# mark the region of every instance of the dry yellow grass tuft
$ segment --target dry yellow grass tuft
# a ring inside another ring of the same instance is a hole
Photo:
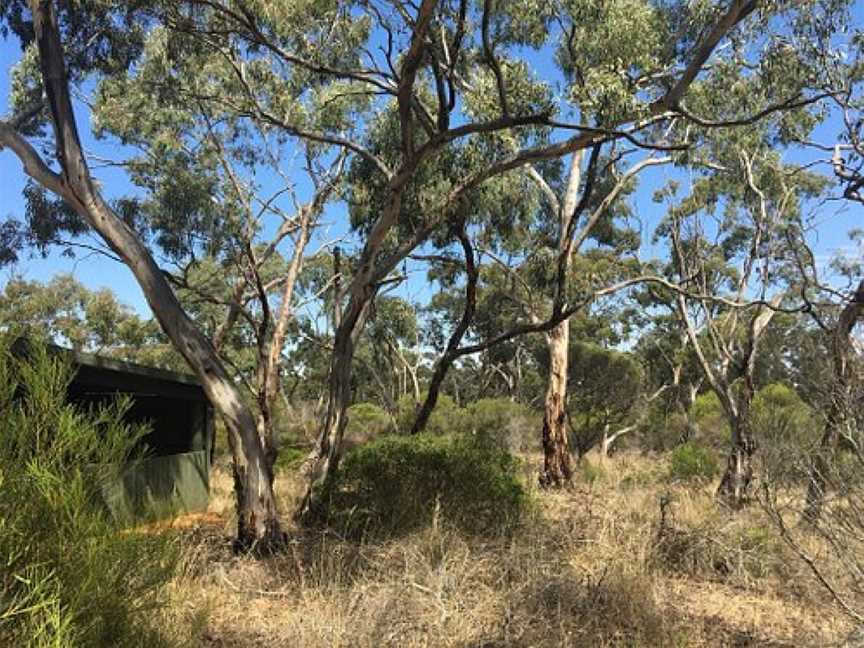
[[[232,523],[231,482],[225,469],[215,474],[211,510],[221,522],[185,530],[187,558],[174,586],[174,620],[190,626],[199,646],[377,647],[381,646],[462,648],[600,646],[839,646],[852,629],[830,604],[828,597],[776,536],[758,505],[735,516],[715,506],[711,485],[685,487],[667,483],[663,460],[627,454],[585,468],[572,491],[539,495],[531,516],[514,536],[482,539],[463,536],[446,525],[446,513],[430,527],[398,540],[358,543],[336,537],[332,532],[292,529],[288,552],[261,562],[232,555],[228,536]],[[282,510],[290,510],[301,487],[294,477],[285,474],[278,482]],[[669,498],[665,526],[660,526],[660,496]]]

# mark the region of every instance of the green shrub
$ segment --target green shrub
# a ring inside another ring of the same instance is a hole
[[[464,432],[466,428],[465,410],[459,407],[451,397],[445,394],[439,394],[436,405],[431,414],[423,432],[438,435]],[[396,427],[398,432],[405,434],[410,432],[416,417],[417,409],[417,404],[412,396],[406,394],[397,402]],[[425,392],[421,397],[425,400]]]
[[[660,453],[669,451],[677,445],[685,432],[687,421],[685,415],[678,413],[667,413],[659,407],[655,406],[650,408],[644,422],[637,432],[640,446],[643,450]]]
[[[116,480],[144,430],[126,427],[121,421],[125,406],[121,403],[85,413],[65,403],[65,393],[73,372],[67,364],[34,345],[26,361],[12,356],[5,340],[0,345],[0,557],[0,646],[167,646],[154,617],[161,603],[177,557],[176,544],[170,537],[124,530],[109,514],[99,495]]]
[[[394,431],[394,420],[385,410],[374,404],[364,402],[355,404],[348,409],[348,420],[344,438],[345,448],[350,449],[380,435]]]
[[[349,534],[394,535],[430,524],[436,516],[470,533],[505,531],[517,523],[527,504],[527,495],[517,476],[519,463],[510,453],[466,436],[423,434],[412,436],[390,435],[377,438],[347,454],[334,483],[330,484],[330,507],[331,521]]]
[[[754,399],[751,411],[751,424],[760,441],[760,473],[772,483],[787,485],[804,481],[809,479],[808,463],[797,459],[807,456],[820,439],[823,423],[818,421],[811,407],[802,401],[794,389],[781,383],[773,383],[759,390]]]
[[[698,440],[702,443],[717,449],[727,449],[730,439],[730,429],[728,420],[718,397],[712,390],[699,395],[696,399],[691,410],[691,417],[698,430]]]
[[[274,468],[276,471],[285,470],[294,470],[298,469],[309,454],[309,450],[301,447],[288,446],[279,449]]]
[[[691,442],[689,442],[674,449],[670,457],[670,478],[680,480],[710,480],[718,473],[718,462],[715,455],[710,449],[699,446]]]
[[[536,441],[541,424],[526,406],[506,398],[486,398],[470,403],[465,409],[464,422],[465,432],[484,437],[486,441],[510,451],[520,451],[537,445]]]

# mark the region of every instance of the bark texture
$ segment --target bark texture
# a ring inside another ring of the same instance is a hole
[[[308,524],[320,518],[325,512],[328,487],[338,467],[341,456],[341,446],[347,421],[347,410],[351,403],[351,378],[356,339],[363,328],[374,293],[371,288],[359,298],[351,298],[336,332],[331,360],[326,410],[317,445],[303,467],[308,480],[307,490],[295,515],[298,521]]]
[[[755,451],[755,442],[749,422],[746,417],[735,420],[732,427],[732,442],[725,471],[717,492],[717,496],[726,503],[735,508],[741,507],[750,500],[754,472],[752,462]]]
[[[750,323],[748,338],[743,355],[744,363],[740,370],[740,387],[736,398],[734,387],[731,383],[727,384],[724,393],[725,397],[721,399],[731,424],[731,444],[726,469],[717,491],[717,497],[734,508],[740,508],[750,502],[753,479],[753,458],[756,448],[751,419],[751,409],[756,390],[754,375],[758,344],[763,332],[776,312],[771,308],[762,310]],[[774,306],[779,305],[780,298],[776,298]]]
[[[544,463],[539,479],[541,487],[550,488],[562,487],[570,483],[572,478],[572,464],[566,420],[566,406],[569,340],[569,321],[565,320],[547,333],[547,342],[549,350],[549,375],[544,407],[544,416],[542,432],[542,439],[544,454]]]

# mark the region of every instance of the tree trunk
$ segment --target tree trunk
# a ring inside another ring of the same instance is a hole
[[[688,386],[686,401],[680,397],[676,398],[679,410],[684,420],[684,429],[678,439],[676,445],[682,445],[691,441],[699,436],[699,427],[692,413],[693,408],[698,392],[698,386]]]
[[[717,492],[719,498],[734,508],[739,508],[746,504],[750,498],[753,475],[752,457],[755,451],[755,444],[749,418],[749,401],[732,420],[732,445],[728,459],[727,466]]]
[[[608,434],[610,429],[608,425],[604,427],[600,450],[602,459],[606,459],[610,456],[613,446],[619,438],[636,430],[638,425],[635,424],[622,427],[612,434]]]
[[[461,318],[451,335],[444,353],[436,364],[425,400],[418,410],[416,417],[411,430],[411,434],[416,434],[422,431],[425,427],[437,402],[441,386],[449,369],[459,354],[459,347],[463,337],[473,321],[476,309],[476,288],[479,276],[475,262],[473,248],[463,221],[455,232],[463,249],[466,268],[465,304]]]
[[[609,433],[609,427],[607,423],[604,427],[600,447],[600,458],[602,462],[609,458],[612,443],[614,442],[614,438]]]
[[[237,547],[244,550],[269,551],[283,542],[270,478],[253,416],[245,404],[212,345],[186,314],[159,268],[137,234],[106,204],[93,181],[82,150],[70,98],[56,15],[52,1],[31,2],[45,90],[51,110],[61,175],[51,171],[30,145],[15,133],[3,132],[2,143],[8,145],[22,160],[26,172],[38,182],[64,199],[101,237],[132,271],[161,327],[174,346],[196,373],[207,396],[226,424],[230,446],[234,454],[234,473],[238,513]]]
[[[566,408],[569,338],[569,321],[565,320],[549,331],[546,337],[549,351],[549,379],[546,394],[542,437],[544,453],[544,464],[539,481],[543,488],[557,488],[570,484],[572,477],[572,465],[566,421]]]
[[[309,524],[324,514],[328,485],[337,470],[341,455],[341,446],[347,419],[347,410],[351,403],[351,378],[356,338],[363,326],[373,294],[367,294],[360,298],[352,297],[335,337],[331,361],[325,417],[319,435],[318,444],[308,458],[304,467],[308,482],[307,489],[295,515],[296,520]]]
[[[256,266],[253,270],[265,313],[262,324],[263,329],[258,337],[261,341],[258,352],[258,394],[259,414],[257,424],[257,429],[265,460],[265,467],[272,483],[278,451],[274,416],[276,403],[280,390],[280,375],[281,362],[289,325],[294,316],[293,301],[293,293],[302,265],[306,246],[308,242],[312,218],[321,208],[328,192],[323,193],[319,191],[311,203],[302,207],[298,216],[299,230],[292,257],[284,278],[279,310],[269,338],[267,334],[269,327],[269,310],[266,292],[263,287]],[[250,248],[250,258],[254,258],[254,254]]]
[[[266,555],[282,549],[285,543],[285,534],[281,531],[273,488],[273,463],[259,446],[252,457],[247,456],[246,448],[251,446],[244,429],[244,435],[229,432],[229,444],[234,458],[233,469],[237,517],[237,532],[234,550]]]
[[[851,334],[864,309],[864,280],[859,285],[852,301],[843,308],[834,329],[831,341],[834,376],[832,399],[819,449],[811,469],[804,518],[809,522],[815,524],[821,515],[827,484],[827,478],[840,437],[842,428],[847,424],[850,409],[852,406],[849,389],[849,364],[852,345]]]

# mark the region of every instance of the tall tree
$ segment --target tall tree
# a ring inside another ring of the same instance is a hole
[[[690,193],[672,210],[664,227],[669,239],[672,271],[680,288],[673,297],[678,316],[699,363],[707,385],[719,399],[731,428],[731,444],[727,466],[717,495],[736,507],[748,501],[753,477],[752,459],[757,445],[751,419],[751,408],[757,388],[756,371],[761,342],[771,321],[789,294],[795,271],[786,244],[788,231],[801,231],[802,201],[819,194],[824,185],[824,179],[780,162],[776,152],[757,147],[748,148],[727,139],[715,150],[715,170],[695,182]],[[705,217],[723,199],[724,215],[712,232]]]
[[[34,336],[87,353],[95,353],[129,361],[172,368],[182,365],[182,360],[175,355],[155,322],[141,318],[130,307],[123,305],[109,289],[90,290],[69,274],[60,274],[45,283],[13,277],[7,282],[0,296],[0,330]]]
[[[698,4],[618,0],[607,11],[579,1],[555,3],[470,3],[465,0],[423,0],[411,8],[400,2],[249,3],[232,0],[196,0],[180,3],[148,3],[149,16],[175,33],[189,35],[221,71],[214,89],[233,112],[285,136],[301,139],[311,149],[334,146],[346,152],[353,175],[349,197],[362,248],[335,303],[342,305],[331,354],[327,404],[318,444],[309,461],[310,485],[300,514],[312,513],[320,490],[338,466],[347,408],[351,401],[351,368],[358,339],[377,291],[406,256],[475,214],[473,206],[512,194],[525,180],[525,167],[587,151],[615,141],[626,141],[642,149],[675,149],[688,144],[686,124],[717,125],[746,122],[796,103],[813,101],[800,87],[778,84],[752,112],[707,119],[689,99],[708,62],[731,77],[780,52],[779,39],[765,38],[813,13],[784,3],[761,8],[755,0]],[[217,353],[184,313],[139,237],[102,198],[94,184],[80,146],[65,73],[72,68],[75,80],[98,68],[110,37],[130,36],[133,50],[140,49],[141,29],[110,30],[128,15],[127,6],[93,1],[56,13],[51,2],[31,2],[32,28],[21,0],[6,0],[0,5],[5,22],[39,44],[38,64],[56,137],[60,175],[43,162],[27,139],[43,111],[29,106],[0,126],[0,142],[18,155],[35,181],[63,198],[131,266],[167,335],[198,374],[226,421],[238,448],[237,465],[248,501],[241,506],[241,526],[251,538],[279,537],[268,479],[267,457],[252,413],[244,406]],[[555,93],[555,79],[534,76],[525,51],[550,61],[556,49],[566,92]],[[501,339],[550,329],[569,315],[566,300],[556,299],[547,321],[504,332]],[[81,32],[81,20],[94,22],[99,47],[84,48],[68,35]],[[41,98],[42,87],[26,86],[17,95]],[[61,31],[68,49],[64,65]]]
[[[0,124],[0,145],[17,155],[30,179],[62,199],[67,206],[103,239],[115,255],[131,269],[164,333],[199,378],[208,397],[225,422],[234,456],[235,481],[238,491],[238,547],[266,552],[283,542],[266,454],[253,416],[211,342],[189,317],[142,239],[115,208],[106,201],[92,175],[81,142],[70,90],[70,81],[80,81],[102,65],[111,71],[122,70],[141,46],[136,43],[137,28],[127,32],[131,45],[114,31],[114,21],[118,16],[134,20],[127,7],[97,4],[59,8],[49,0],[35,0],[25,7],[22,2],[4,2],[0,9],[3,21],[17,33],[39,74],[32,78],[31,92],[17,94],[12,106],[16,113]],[[41,119],[48,118],[54,130],[55,160],[47,162],[26,137],[40,131]],[[55,162],[60,171],[50,168]]]

